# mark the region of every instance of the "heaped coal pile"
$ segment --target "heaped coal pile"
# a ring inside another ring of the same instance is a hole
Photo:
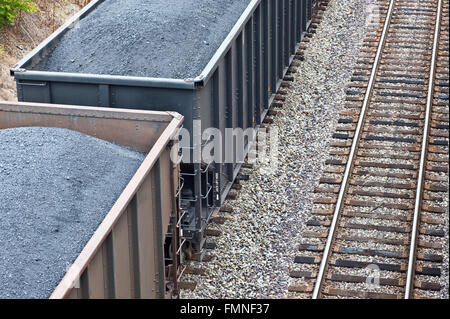
[[[146,156],[137,151],[66,129],[33,127],[0,130],[0,298],[48,298],[66,272],[114,204]]]
[[[217,50],[250,2],[250,0],[182,0],[108,0],[100,5],[65,34],[42,68],[47,71],[153,77],[185,79],[198,76]]]

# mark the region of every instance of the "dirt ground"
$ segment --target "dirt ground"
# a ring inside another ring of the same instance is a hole
[[[14,80],[9,73],[10,67],[14,65],[41,42],[91,0],[35,0],[39,8],[38,12],[32,13],[25,13],[21,12],[16,21],[15,25],[9,26],[5,26],[0,32],[0,100],[13,101],[17,101],[16,88]]]

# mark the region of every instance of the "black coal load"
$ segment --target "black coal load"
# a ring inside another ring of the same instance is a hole
[[[0,130],[0,298],[48,298],[61,280],[69,267],[74,261],[114,204],[144,159],[146,155],[137,151],[67,129],[31,127]]]
[[[217,50],[248,5],[251,0],[106,0],[66,33],[49,57],[40,68],[46,71],[130,76],[186,79],[198,76]]]

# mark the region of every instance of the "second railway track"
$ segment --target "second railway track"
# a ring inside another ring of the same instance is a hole
[[[419,1],[415,0],[379,0],[379,22],[374,20],[361,52],[361,57],[347,92],[347,104],[331,146],[331,155],[316,191],[315,208],[312,213],[313,218],[306,223],[311,228],[303,237],[295,263],[299,266],[290,272],[295,281],[288,290],[314,298],[410,298],[437,297],[442,287],[439,280],[443,266],[442,244],[448,212],[445,201],[448,194],[448,118],[449,110],[448,53],[449,14],[448,1],[436,0]]]

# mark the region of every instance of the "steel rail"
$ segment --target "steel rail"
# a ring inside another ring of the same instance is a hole
[[[442,7],[442,0],[438,0],[438,4],[435,29],[431,64],[430,68],[426,109],[424,124],[424,130],[421,148],[421,153],[419,171],[418,175],[413,220],[413,225],[411,233],[410,251],[409,255],[407,275],[404,299],[408,299],[413,297],[414,281],[416,261],[416,256],[418,236],[418,232],[423,194],[424,184],[425,166],[427,154],[430,121],[432,104],[433,104],[434,87],[436,68],[437,56],[439,40],[440,27]]]
[[[320,294],[331,251],[332,244],[334,240],[337,225],[343,205],[343,201],[348,187],[348,183],[351,172],[353,168],[353,163],[358,145],[366,113],[373,90],[375,79],[377,73],[382,52],[390,24],[395,0],[390,0],[389,8],[385,18],[385,22],[380,40],[374,62],[374,65],[370,77],[360,114],[350,151],[349,156],[338,196],[327,240],[313,292],[312,299],[319,299]]]

